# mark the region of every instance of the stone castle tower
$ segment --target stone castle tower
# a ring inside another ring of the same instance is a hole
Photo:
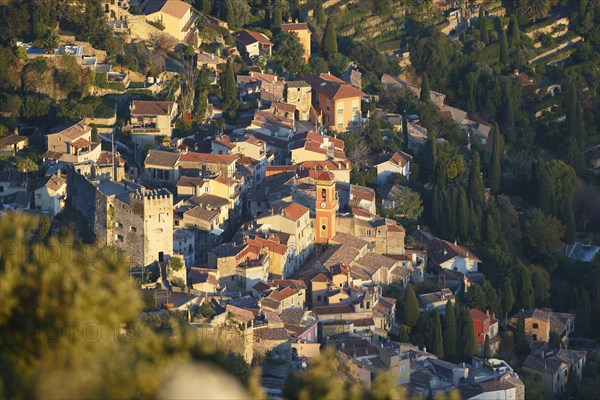
[[[105,195],[99,191],[97,200],[100,206],[97,211],[95,229],[98,237],[108,245],[113,245],[122,249],[125,253],[132,265],[147,266],[156,261],[166,262],[168,258],[173,252],[173,196],[167,189],[150,190],[133,184],[131,189],[125,184],[122,192],[112,195]]]

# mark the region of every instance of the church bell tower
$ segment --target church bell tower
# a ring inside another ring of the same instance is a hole
[[[336,234],[336,214],[338,207],[338,202],[337,193],[335,189],[335,179],[334,174],[326,170],[324,170],[317,175],[316,184],[316,195],[315,242],[319,244],[327,244]]]

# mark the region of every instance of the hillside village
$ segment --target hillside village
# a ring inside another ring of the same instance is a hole
[[[249,365],[261,367],[260,386],[269,398],[289,398],[327,349],[334,349],[350,380],[375,388],[380,375],[393,371],[392,385],[411,398],[454,396],[465,399],[584,398],[598,386],[598,315],[600,311],[598,175],[599,118],[598,31],[579,28],[581,16],[559,5],[537,18],[499,2],[477,1],[460,6],[441,1],[423,9],[404,9],[388,1],[278,1],[88,0],[80,2],[94,23],[67,4],[45,11],[37,5],[32,33],[8,24],[0,57],[0,222],[21,213],[39,218],[38,239],[71,234],[79,241],[115,251],[144,304],[141,318],[163,324],[173,320],[202,337],[208,333]],[[600,7],[589,2],[588,9],[600,19]]]

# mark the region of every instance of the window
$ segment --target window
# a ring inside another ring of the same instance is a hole
[[[137,232],[137,228],[132,226],[131,229],[132,232]]]
[[[0,186],[0,193],[4,192],[4,186]]]
[[[325,199],[326,197],[326,189],[322,189],[322,198]]]
[[[117,222],[116,225],[118,228],[123,228],[123,224],[119,222]]]
[[[124,237],[121,235],[117,235],[117,241],[122,242],[124,242]]]
[[[322,225],[322,227],[321,227],[324,232],[327,228],[326,225]]]
[[[366,233],[367,236],[371,236],[371,230],[367,230]]]
[[[321,295],[317,296],[317,301],[321,301],[321,296],[319,296]]]
[[[538,323],[533,323],[533,329],[538,329],[539,326]]]
[[[341,122],[337,124],[337,128],[340,129],[344,128],[343,127],[343,123]]]
[[[339,115],[343,115],[344,111],[344,109],[342,108],[338,108],[337,110],[337,114]]]

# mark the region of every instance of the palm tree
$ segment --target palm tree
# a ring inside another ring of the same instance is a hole
[[[548,0],[526,0],[526,11],[528,18],[534,22],[539,19],[546,17],[549,11],[550,7]]]

